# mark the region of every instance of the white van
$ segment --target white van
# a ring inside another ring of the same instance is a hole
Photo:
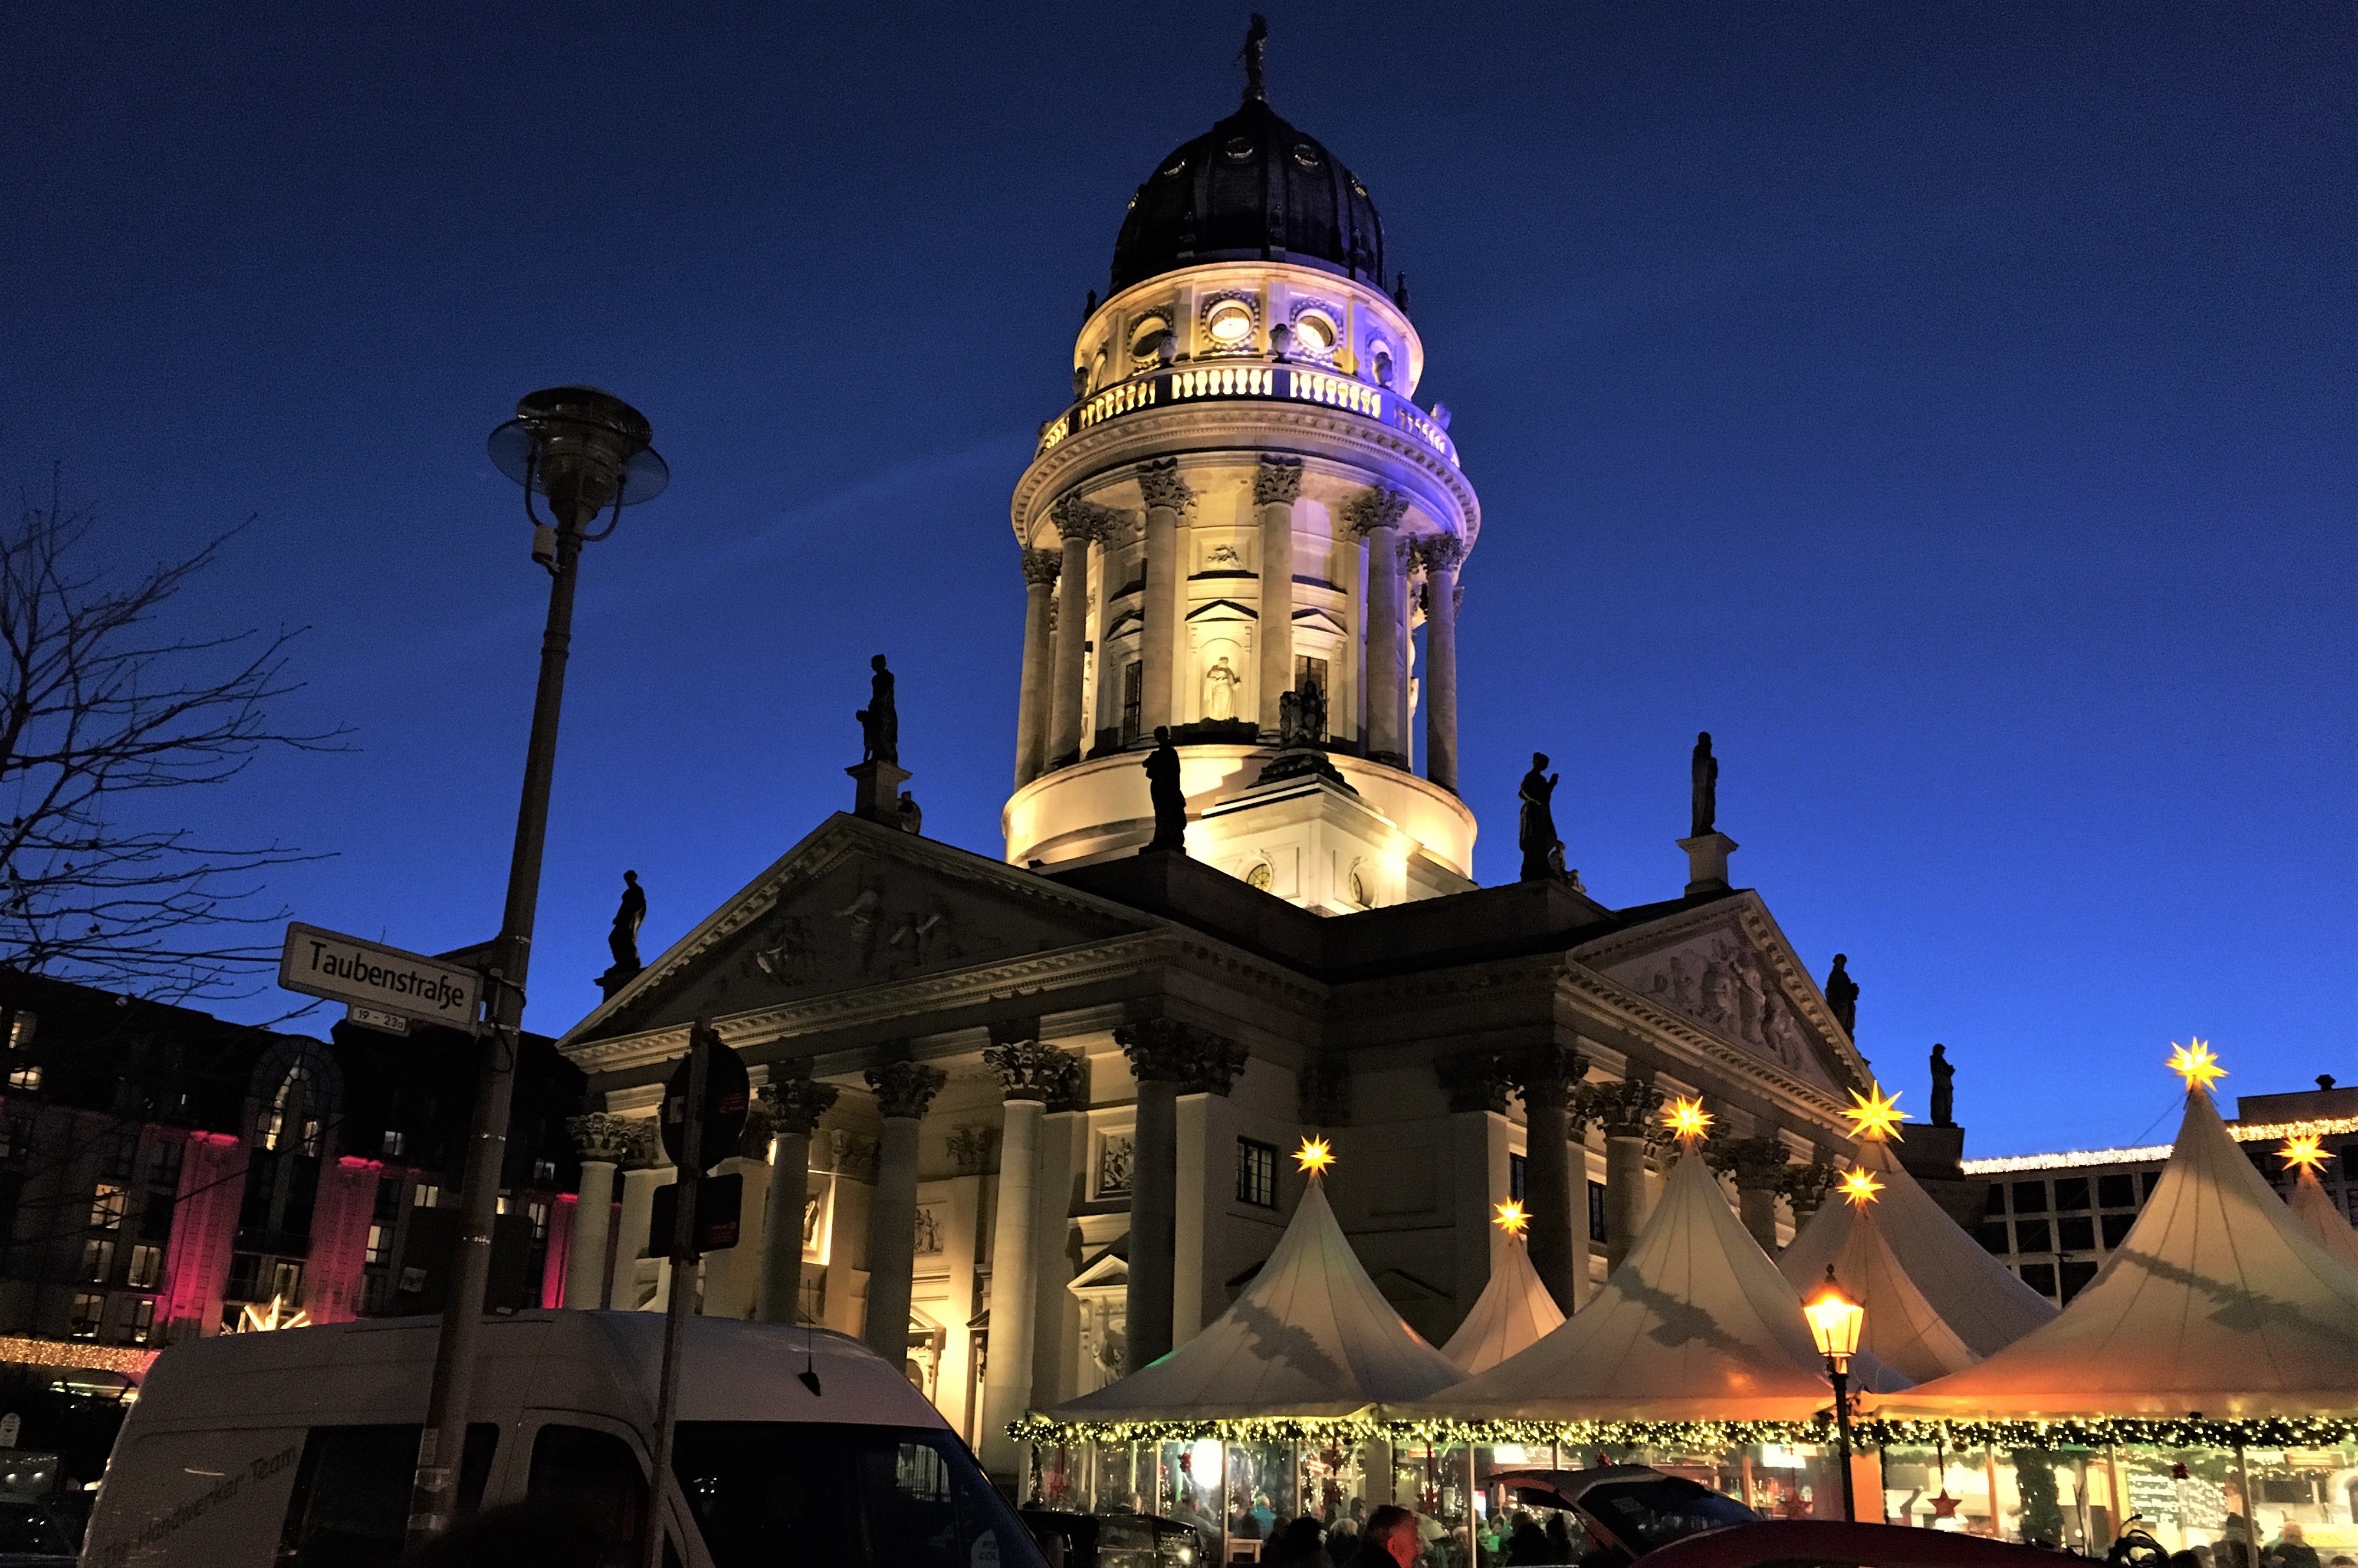
[[[86,1538],[85,1568],[377,1568],[399,1559],[438,1324],[435,1318],[401,1318],[209,1338],[172,1346],[157,1361],[116,1441]],[[917,1568],[1045,1568],[1030,1536],[940,1416],[903,1376],[858,1341],[827,1331],[696,1317],[686,1325],[673,1476],[663,1484],[659,1515],[680,1568],[847,1568],[873,1563]],[[654,1313],[540,1311],[487,1319],[460,1485],[461,1515],[523,1502],[598,1519],[606,1568],[640,1568],[664,1320]]]

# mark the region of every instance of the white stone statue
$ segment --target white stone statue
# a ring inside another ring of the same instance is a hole
[[[1204,716],[1209,720],[1229,720],[1235,718],[1235,692],[1241,680],[1238,675],[1232,667],[1227,656],[1222,655],[1205,676]]]

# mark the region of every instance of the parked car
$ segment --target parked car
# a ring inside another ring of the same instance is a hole
[[[1028,1508],[1020,1515],[1053,1562],[1061,1551],[1061,1568],[1195,1568],[1210,1559],[1195,1529],[1180,1521],[1152,1515],[1127,1513],[1095,1515]]]
[[[628,1312],[539,1311],[486,1319],[459,1478],[461,1516],[514,1505],[595,1540],[602,1568],[639,1568],[650,1527],[663,1530],[680,1568],[851,1568],[875,1563],[903,1568],[1047,1568],[1030,1535],[961,1442],[903,1373],[856,1340],[822,1330],[695,1317],[686,1325],[673,1471],[649,1493],[663,1316]],[[400,1556],[438,1321],[409,1317],[184,1341],[160,1354],[118,1436],[95,1506],[83,1563],[93,1568],[383,1568]]]

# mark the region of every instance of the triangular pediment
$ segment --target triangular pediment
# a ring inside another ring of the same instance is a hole
[[[1809,973],[1753,892],[1745,892],[1701,907],[1679,910],[1582,946],[1571,956],[1638,999],[1690,1027],[1698,1028],[1817,1089],[1837,1095],[1870,1076]]]
[[[839,814],[801,842],[653,962],[625,988],[564,1037],[560,1048],[682,1026],[704,1016],[722,1020],[838,993],[886,989],[1045,953],[1082,947],[1158,929],[1153,919],[1005,863]]]

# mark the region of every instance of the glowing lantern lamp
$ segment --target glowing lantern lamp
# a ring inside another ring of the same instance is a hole
[[[1802,1307],[1818,1351],[1825,1357],[1834,1393],[1842,1454],[1842,1476],[1845,1520],[1855,1522],[1856,1517],[1851,1463],[1852,1444],[1847,1372],[1851,1357],[1857,1351],[1865,1313],[1864,1306],[1848,1299],[1840,1289],[1830,1264],[1824,1286]]]

